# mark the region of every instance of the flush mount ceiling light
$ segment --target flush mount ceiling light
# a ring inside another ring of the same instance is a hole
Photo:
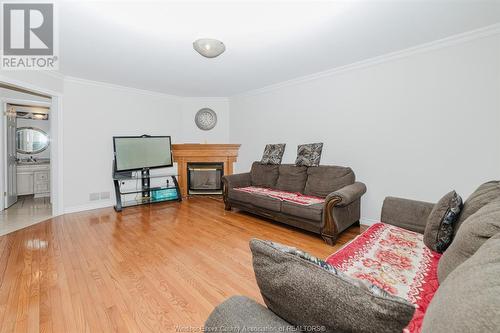
[[[225,45],[221,41],[214,39],[206,38],[202,38],[204,39],[199,39],[193,42],[193,48],[200,54],[205,57],[210,58],[214,58],[222,54],[225,50]]]

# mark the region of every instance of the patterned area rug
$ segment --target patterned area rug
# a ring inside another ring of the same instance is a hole
[[[306,206],[314,204],[324,203],[325,199],[318,197],[304,195],[300,193],[295,193],[282,191],[266,188],[250,186],[248,187],[238,188],[234,188],[234,190],[255,194],[267,196],[283,201],[287,201],[292,202],[296,204]]]
[[[416,306],[416,310],[413,318],[405,329],[405,332],[420,332],[425,312],[439,285],[437,277],[437,265],[441,254],[432,251],[423,244],[423,235],[387,224],[376,223],[340,250],[328,257],[326,261],[351,276],[369,281],[394,295],[404,298]]]

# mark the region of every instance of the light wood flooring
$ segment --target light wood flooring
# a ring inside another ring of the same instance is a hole
[[[248,242],[252,237],[268,239],[298,247],[324,258],[360,233],[360,227],[353,227],[342,234],[336,246],[328,246],[317,236],[236,211],[224,212],[222,201],[207,197],[194,197],[179,203],[167,203],[126,209],[117,215],[112,208],[64,215],[0,237],[0,332],[158,332],[197,331],[215,306],[232,295],[245,295],[262,302],[253,273]]]

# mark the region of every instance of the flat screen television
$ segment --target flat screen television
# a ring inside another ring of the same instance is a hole
[[[155,168],[171,167],[173,165],[171,149],[171,136],[113,136],[115,172],[121,172]]]

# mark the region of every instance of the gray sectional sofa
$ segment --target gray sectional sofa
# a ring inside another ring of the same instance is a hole
[[[230,210],[233,207],[318,234],[330,245],[334,244],[339,234],[350,226],[359,222],[361,197],[366,191],[366,187],[363,183],[355,181],[355,175],[351,168],[338,166],[320,166],[314,167],[296,166],[291,164],[271,165],[254,162],[250,172],[226,176],[222,179],[224,187],[223,194],[226,210]],[[266,196],[242,192],[234,189],[249,186],[264,187],[289,192],[298,192],[306,195],[320,197],[325,199],[324,203],[304,206]]]
[[[438,274],[439,286],[428,307],[423,319],[422,332],[500,332],[500,181],[493,181],[481,185],[465,202],[455,230],[455,237],[438,262]],[[215,308],[205,324],[206,329],[215,332],[222,332],[226,327],[239,328],[246,327],[256,328],[260,332],[280,332],[289,331],[302,323],[290,323],[264,306],[242,296],[234,296]],[[428,217],[434,207],[432,203],[389,197],[383,203],[381,220],[385,223],[394,225],[420,233],[424,232]],[[387,329],[374,329],[367,317],[360,316],[349,331],[358,332],[391,332]],[[342,306],[337,299],[330,299],[333,309]],[[327,302],[322,294],[311,298],[319,302]],[[321,313],[318,318],[327,318],[331,322],[333,314]]]

